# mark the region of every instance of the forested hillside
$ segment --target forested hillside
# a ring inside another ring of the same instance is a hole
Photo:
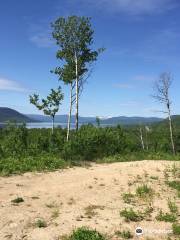
[[[33,122],[34,120],[30,118],[25,115],[24,115],[13,109],[4,107],[0,107],[0,121],[1,123],[9,121],[24,122]]]

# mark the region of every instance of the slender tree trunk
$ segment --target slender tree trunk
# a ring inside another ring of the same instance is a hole
[[[170,104],[169,103],[167,104],[168,112],[169,126],[170,133],[170,137],[171,141],[172,151],[174,155],[176,154],[174,141],[173,136],[173,132],[172,121],[170,108]]]
[[[72,97],[73,85],[71,82],[70,87],[70,102],[69,113],[68,118],[67,133],[67,142],[69,140],[69,136],[70,132],[71,122],[72,108]]]
[[[78,131],[79,125],[79,85],[78,70],[78,63],[77,56],[75,53],[75,58],[76,72],[76,131]]]
[[[140,138],[143,151],[145,149],[143,137],[142,128],[140,126]]]
[[[56,117],[52,116],[52,134],[54,134],[54,118]]]
[[[148,133],[147,129],[145,129],[146,139],[146,150],[148,151],[149,150],[148,137]]]

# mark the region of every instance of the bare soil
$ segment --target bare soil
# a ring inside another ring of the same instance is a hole
[[[165,183],[164,170],[174,162],[160,161],[151,161],[147,161],[93,165],[88,168],[82,168],[78,167],[47,173],[27,173],[20,176],[0,177],[0,240],[4,240],[8,239],[15,240],[56,240],[61,239],[63,235],[68,234],[78,227],[85,226],[95,229],[111,237],[111,239],[122,239],[115,236],[115,231],[129,230],[134,234],[136,227],[141,226],[144,230],[144,236],[139,239],[167,239],[167,231],[171,231],[172,223],[159,222],[155,218],[160,208],[165,212],[168,212],[168,198],[174,200],[180,209],[180,199],[176,198],[176,191],[168,187]],[[144,183],[151,187],[154,192],[152,199],[138,199],[134,202],[129,204],[125,203],[121,194],[130,192],[135,193],[137,187]],[[126,208],[142,211],[148,206],[152,207],[153,211],[145,220],[138,222],[126,222],[124,218],[120,216],[120,211]],[[24,202],[16,203],[10,202],[18,197],[23,198]],[[39,228],[38,222],[39,219],[48,226]],[[138,239],[134,235],[133,239]]]

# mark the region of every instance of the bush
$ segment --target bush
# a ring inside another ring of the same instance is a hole
[[[174,236],[175,235],[176,235],[180,236],[180,224],[176,224],[175,222],[172,226]]]
[[[105,237],[101,234],[95,230],[91,230],[85,227],[82,227],[73,232],[73,234],[67,239],[70,240],[105,240]]]
[[[122,231],[118,231],[115,233],[118,237],[119,236],[124,239],[129,239],[133,238],[133,236],[130,231],[127,231],[123,230],[125,231],[120,232]]]
[[[139,186],[136,190],[136,194],[140,197],[144,197],[148,195],[149,196],[151,196],[153,192],[152,189],[153,188],[151,188],[144,184],[145,185]]]
[[[175,215],[171,213],[163,213],[161,210],[157,216],[156,215],[156,220],[160,221],[169,222],[176,222],[177,218],[176,215]]]
[[[5,176],[7,176],[13,174],[18,174],[28,172],[38,171],[53,170],[64,168],[69,165],[68,164],[68,163],[61,159],[55,156],[49,154],[45,154],[43,155],[35,156],[29,157],[31,156],[23,157],[15,157],[17,158],[11,157],[0,159],[0,175]]]
[[[126,209],[125,209],[120,212],[120,216],[124,217],[127,222],[131,221],[135,222],[142,221],[144,218],[142,213],[138,212],[135,212],[132,208],[128,210]]]

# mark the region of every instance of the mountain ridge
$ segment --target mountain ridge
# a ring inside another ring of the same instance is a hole
[[[127,125],[144,124],[149,124],[163,121],[164,120],[163,118],[149,117],[136,117],[138,116],[132,117],[120,116],[118,117],[110,117],[102,119],[100,119],[100,123],[102,124],[113,125],[121,124],[123,125]],[[51,120],[51,118],[50,117],[36,114],[26,114],[28,115],[25,115],[34,120],[38,120],[44,122],[50,122]],[[82,124],[86,124],[90,123],[95,124],[96,122],[96,117],[83,117],[79,116],[79,123]],[[68,115],[57,115],[55,118],[55,122],[58,123],[63,123],[67,122]],[[75,115],[72,115],[72,123],[75,123]]]

